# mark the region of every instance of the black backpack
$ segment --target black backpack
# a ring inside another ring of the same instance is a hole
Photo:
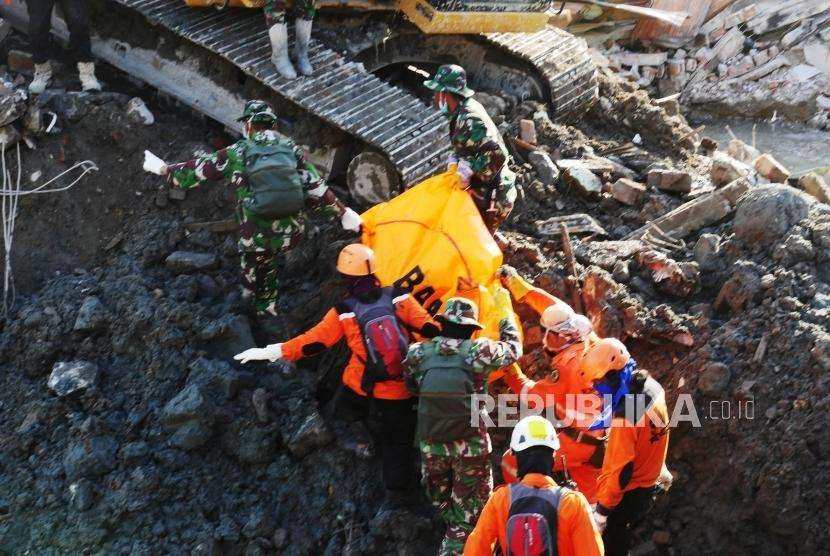
[[[348,299],[342,303],[348,311],[353,312],[359,326],[367,357],[364,362],[364,369],[361,387],[371,396],[375,383],[392,380],[403,380],[403,361],[407,354],[409,339],[402,329],[396,314],[393,288],[382,288],[380,296],[374,301],[364,302],[354,298]]]

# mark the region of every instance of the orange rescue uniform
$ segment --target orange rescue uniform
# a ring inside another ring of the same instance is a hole
[[[361,386],[364,368],[363,362],[367,356],[360,329],[354,313],[341,303],[327,312],[321,321],[311,329],[285,342],[282,347],[284,359],[294,362],[305,357],[316,355],[329,348],[345,337],[351,356],[342,374],[342,383],[360,396],[368,396]],[[399,322],[405,325],[404,333],[408,335],[406,328],[418,332],[427,324],[435,324],[428,312],[408,293],[402,290],[395,293],[393,300]],[[389,400],[403,400],[411,397],[403,381],[394,380],[375,383],[373,394],[375,398]]]
[[[587,501],[581,493],[574,491],[568,491],[562,495],[559,505],[557,517],[557,555],[562,556],[603,556],[604,550],[600,535],[594,523]],[[508,487],[502,486],[495,491],[486,504],[473,531],[469,536],[464,547],[464,556],[491,556],[496,542],[502,547],[507,546],[507,524],[510,507],[510,495]],[[550,476],[534,473],[529,473],[523,477],[521,483],[534,488],[556,488],[556,484]]]
[[[556,379],[530,380],[521,371],[509,370],[503,378],[514,393],[539,396],[546,407],[552,402],[556,418],[566,423],[570,429],[600,439],[605,431],[588,432],[587,428],[601,412],[601,400],[589,385],[584,384],[579,372],[580,361],[587,350],[587,343],[579,343],[564,348],[554,356],[551,365]],[[587,443],[560,432],[559,437],[561,446],[556,455],[554,471],[563,471],[566,465],[568,473],[591,504],[596,501],[596,482],[601,469],[590,463],[598,448],[596,443]],[[517,300],[527,304],[536,312],[541,315],[547,307],[562,301],[541,289],[533,286],[517,275],[509,280],[509,289]],[[506,482],[515,482],[515,456],[508,450],[502,464],[502,472]],[[592,331],[588,344],[599,339]],[[536,405],[533,397],[527,403],[534,410]],[[580,400],[576,396],[586,396]]]
[[[647,378],[643,393],[646,397],[645,410],[641,416],[627,416],[623,414],[626,405],[621,403],[620,410],[613,418],[609,433],[604,462],[598,481],[598,512],[607,515],[618,505],[626,492],[639,488],[650,488],[656,485],[666,460],[669,436],[668,415],[663,388],[655,380]]]

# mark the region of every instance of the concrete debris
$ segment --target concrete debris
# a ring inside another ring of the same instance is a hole
[[[539,142],[538,141],[534,120],[521,119],[520,122],[520,138],[524,141],[530,144],[535,145]]]
[[[786,183],[791,173],[773,157],[769,154],[764,154],[757,158],[754,163],[755,170],[762,176],[774,183]]]
[[[710,173],[711,179],[716,188],[732,183],[736,180],[748,177],[754,173],[751,167],[733,158],[727,154],[717,150],[712,157],[712,167]]]
[[[802,176],[798,179],[798,187],[806,193],[814,197],[820,202],[830,204],[830,187],[822,177],[815,173],[811,172]]]
[[[625,239],[640,239],[649,229],[651,225],[656,226],[663,232],[677,238],[683,238],[700,229],[711,225],[721,220],[731,213],[740,197],[749,190],[750,186],[748,181],[742,178],[736,180],[720,189],[713,192],[702,195],[655,220],[648,226],[644,226],[631,234]]]
[[[630,206],[641,206],[645,199],[646,190],[645,186],[632,180],[624,178],[619,178],[611,187],[611,194],[617,201]]]
[[[66,397],[76,393],[81,392],[96,386],[99,378],[99,370],[98,366],[90,362],[84,361],[74,361],[70,362],[59,362],[54,365],[47,382],[47,387],[60,397]]]
[[[691,189],[692,180],[690,175],[686,172],[671,170],[655,169],[650,171],[647,176],[648,186],[662,190],[681,193],[689,193]]]
[[[539,176],[542,181],[543,185],[550,186],[555,186],[559,181],[560,173],[559,169],[547,153],[543,151],[535,150],[528,153],[528,161]]]
[[[146,105],[142,99],[138,97],[133,97],[127,104],[126,110],[128,115],[133,121],[146,125],[151,125],[156,122],[153,114]]]
[[[749,145],[738,139],[732,139],[727,148],[727,154],[734,159],[748,165],[753,164],[762,154],[754,147]]]
[[[722,260],[720,251],[721,245],[720,235],[712,234],[701,234],[693,249],[695,261],[697,262],[701,270],[707,272],[719,269]]]
[[[565,185],[576,190],[579,194],[589,198],[598,198],[602,191],[602,181],[591,170],[586,167],[578,166],[567,168],[563,173],[563,177]]]

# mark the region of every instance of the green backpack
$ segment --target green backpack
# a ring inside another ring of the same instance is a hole
[[[424,343],[425,353],[421,363],[422,377],[418,386],[418,413],[417,436],[419,440],[430,442],[448,442],[468,438],[477,434],[478,425],[471,425],[472,397],[475,391],[472,367],[465,362],[472,346],[472,340],[466,340],[462,343],[458,353],[451,355],[442,355],[437,352],[438,344],[434,340]]]
[[[251,195],[243,201],[245,209],[257,217],[269,219],[278,219],[294,215],[302,211],[305,205],[305,194],[297,168],[297,160],[292,146],[289,142],[279,141],[271,144],[249,142],[245,150],[245,164]]]

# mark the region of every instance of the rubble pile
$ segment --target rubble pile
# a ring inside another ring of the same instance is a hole
[[[598,51],[595,56],[599,63],[662,98],[677,98],[690,109],[702,113],[749,117],[781,117],[827,129],[830,106],[830,68],[827,63],[830,46],[830,7],[821,0],[801,0],[783,5],[779,2],[742,0],[728,2],[651,2],[652,7],[685,13],[689,16],[681,27],[671,27],[653,19],[641,18],[620,35],[607,31],[604,42],[592,41]],[[580,25],[572,25],[569,30],[580,32]]]
[[[238,367],[231,355],[272,340],[253,326],[238,290],[238,258],[234,238],[222,224],[232,211],[222,188],[174,198],[139,171],[141,150],[165,136],[164,158],[178,161],[210,146],[212,131],[188,113],[151,101],[152,111],[136,109],[129,94],[56,92],[41,105],[55,113],[59,133],[37,135],[37,151],[23,150],[25,172],[54,173],[82,153],[97,161],[102,170],[74,194],[21,204],[14,254],[24,286],[15,309],[0,329],[0,445],[0,553],[185,554],[433,554],[442,528],[423,506],[414,513],[378,512],[381,494],[378,458],[362,459],[338,443],[342,422],[332,411],[332,399],[345,358],[342,349],[303,362],[298,369],[262,364]],[[817,553],[830,541],[822,513],[828,440],[825,420],[830,362],[830,217],[826,183],[814,174],[796,180],[770,156],[739,142],[720,146],[701,140],[684,119],[676,100],[656,101],[617,75],[602,74],[598,109],[577,126],[557,125],[539,103],[510,103],[494,95],[486,103],[511,147],[523,195],[506,229],[505,260],[545,289],[583,310],[601,335],[625,339],[637,361],[667,387],[670,410],[683,394],[691,394],[703,426],[683,422],[672,432],[669,466],[676,474],[674,486],[641,530],[636,553],[781,553],[795,546]],[[280,277],[280,305],[285,337],[315,322],[340,294],[330,261],[349,238],[337,236],[339,227],[313,220],[303,247],[286,258]],[[520,304],[527,350],[521,364],[527,374],[539,379],[549,369],[537,317]],[[562,223],[573,241],[573,260],[563,251]],[[496,457],[505,444],[507,430],[493,433]],[[722,401],[729,401],[735,414],[723,415]]]

